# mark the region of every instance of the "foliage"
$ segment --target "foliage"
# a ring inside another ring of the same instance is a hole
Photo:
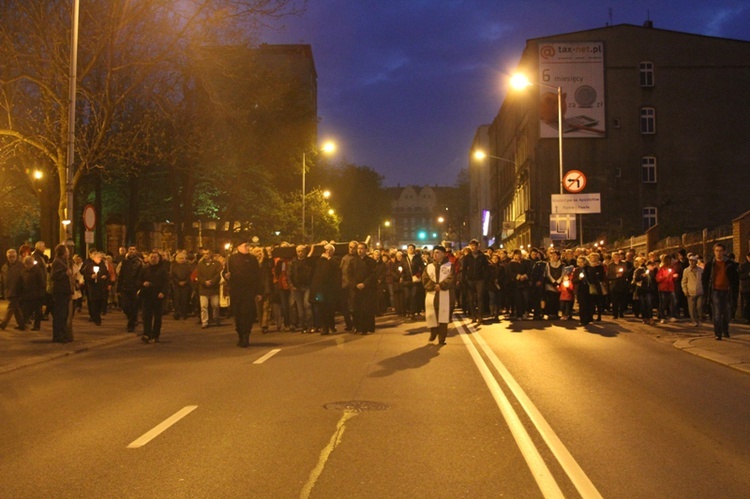
[[[334,207],[341,220],[340,230],[343,240],[357,240],[364,241],[368,235],[375,237],[379,223],[390,216],[391,208],[391,201],[382,185],[383,176],[368,166],[362,166],[351,164],[346,164],[336,167],[322,163],[320,170],[314,180],[332,192],[331,203]]]
[[[153,167],[184,166],[189,147],[175,148],[176,140],[189,138],[189,122],[177,123],[168,128],[166,116],[179,107],[191,89],[187,67],[193,48],[223,44],[250,45],[258,28],[267,20],[298,12],[305,6],[304,0],[158,0],[134,2],[127,0],[92,0],[81,3],[76,117],[76,171],[73,181],[77,185],[83,176],[96,169],[103,170],[105,179],[144,175]],[[42,161],[47,174],[58,181],[58,216],[62,218],[66,204],[65,197],[71,2],[67,0],[7,0],[0,4],[0,156]],[[194,185],[189,185],[181,194],[189,196]]]

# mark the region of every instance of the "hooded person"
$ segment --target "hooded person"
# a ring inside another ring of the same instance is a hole
[[[431,332],[429,342],[438,339],[440,345],[444,345],[446,340],[448,325],[451,319],[451,312],[454,299],[455,277],[455,271],[454,266],[446,254],[446,249],[442,246],[435,246],[433,250],[433,261],[426,266],[421,278],[425,289],[425,319]]]

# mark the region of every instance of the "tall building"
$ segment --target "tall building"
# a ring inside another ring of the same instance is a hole
[[[448,196],[455,191],[456,187],[432,186],[399,186],[386,189],[391,197],[392,217],[390,225],[382,238],[385,245],[402,248],[411,243],[420,248],[426,246],[431,247],[438,244],[447,237],[447,233],[452,222],[451,215],[448,209]]]
[[[662,234],[677,234],[722,223],[750,209],[750,147],[746,111],[750,104],[750,42],[655,29],[649,21],[643,26],[619,25],[528,40],[517,69],[534,84],[522,90],[510,89],[488,131],[488,155],[482,162],[491,179],[489,207],[491,214],[491,230],[496,242],[511,247],[549,242],[552,210],[551,194],[560,193],[557,86],[562,90],[564,172],[577,169],[586,177],[585,196],[600,194],[601,213],[578,215],[578,237],[586,241],[636,235],[658,223]]]
[[[490,208],[491,199],[490,194],[490,176],[486,161],[473,161],[473,156],[469,157],[469,183],[470,187],[469,204],[469,232],[470,238],[482,238],[486,244],[494,234],[490,234],[491,213]],[[472,145],[472,151],[489,151],[489,138],[488,131],[491,125],[481,125],[476,131]]]

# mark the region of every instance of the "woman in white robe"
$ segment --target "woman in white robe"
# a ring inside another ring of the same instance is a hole
[[[444,345],[447,336],[448,324],[450,322],[454,299],[455,277],[455,268],[447,257],[445,247],[436,245],[433,250],[433,261],[428,264],[422,275],[422,280],[425,290],[425,316],[427,324],[431,332],[429,342],[438,339],[440,345]]]

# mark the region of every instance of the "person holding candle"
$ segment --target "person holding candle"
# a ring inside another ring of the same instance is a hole
[[[676,309],[675,282],[679,275],[674,270],[672,257],[666,253],[660,256],[660,265],[656,275],[659,297],[659,315],[660,323],[665,324],[668,319],[671,323],[676,321]]]
[[[99,252],[94,252],[90,254],[92,262],[91,265],[86,266],[82,272],[84,277],[87,291],[90,318],[97,326],[101,325],[101,314],[104,303],[108,295],[108,287],[110,282],[108,269],[103,259],[103,253]]]
[[[607,279],[610,285],[612,309],[614,319],[623,318],[623,314],[627,307],[629,288],[629,284],[627,276],[628,269],[626,263],[622,260],[621,255],[617,252],[612,252],[612,262],[608,264]]]

